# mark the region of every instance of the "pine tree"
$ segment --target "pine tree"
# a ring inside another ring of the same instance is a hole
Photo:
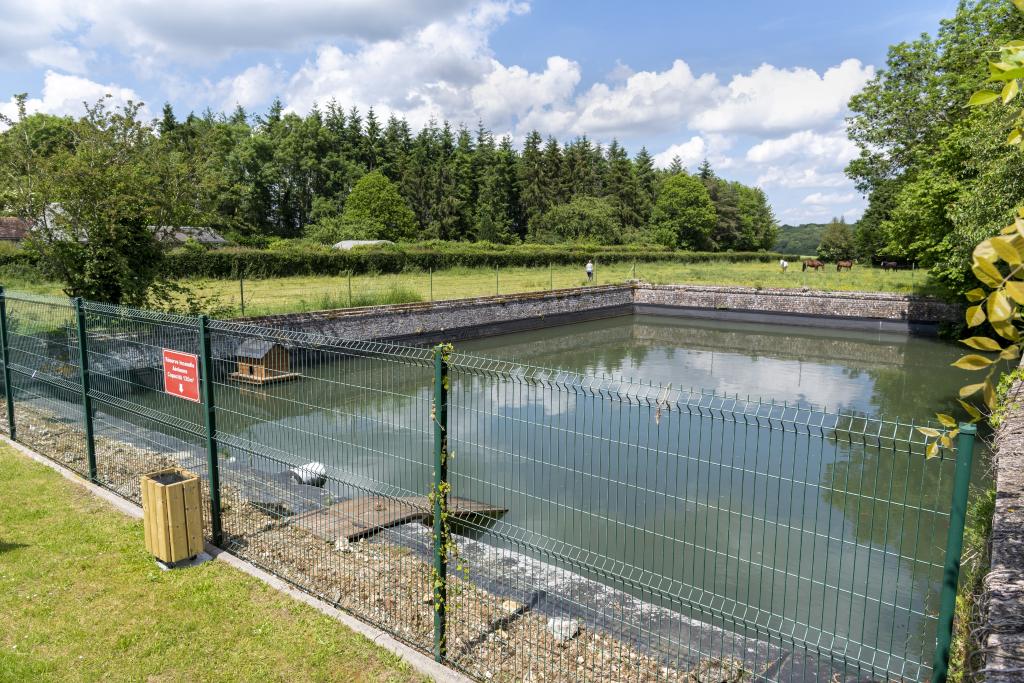
[[[672,160],[667,170],[669,175],[677,175],[685,173],[681,158],[677,155],[675,155]]]
[[[636,211],[638,215],[640,225],[644,225],[649,222],[652,209],[656,199],[657,174],[654,168],[654,161],[646,147],[642,147],[633,162],[634,174],[636,181]]]
[[[527,137],[519,160],[517,172],[520,191],[520,199],[525,222],[530,225],[549,208],[549,201],[550,191],[545,181],[543,154],[541,150],[542,139],[540,133],[534,129]]]
[[[361,139],[361,160],[368,171],[376,170],[381,163],[383,141],[381,128],[372,107],[367,112],[365,120],[365,132]]]
[[[619,227],[620,236],[639,226],[640,222],[640,217],[637,211],[638,190],[632,164],[625,149],[620,146],[614,138],[608,149],[607,156],[607,164],[608,170],[606,176],[605,193],[614,208]]]
[[[547,204],[549,208],[554,205],[564,203],[568,199],[565,181],[564,159],[561,147],[555,138],[549,137],[544,148],[542,161],[544,182],[547,194]]]

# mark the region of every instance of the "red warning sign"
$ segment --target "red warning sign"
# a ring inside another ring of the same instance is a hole
[[[163,349],[163,368],[165,392],[169,394],[195,402],[200,402],[200,395],[198,373],[198,356],[168,349]]]

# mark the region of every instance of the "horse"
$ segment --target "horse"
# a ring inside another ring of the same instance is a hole
[[[851,271],[854,264],[854,260],[838,260],[837,263],[837,272],[841,272],[844,268]]]
[[[899,263],[896,261],[883,261],[879,264],[883,271],[890,270],[896,271],[899,267]]]
[[[803,265],[802,270],[805,271],[809,268],[811,268],[816,271],[820,269],[824,269],[825,265],[822,261],[815,259],[809,259],[804,261],[803,260]]]

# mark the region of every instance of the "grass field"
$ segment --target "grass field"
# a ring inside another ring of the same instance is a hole
[[[463,298],[581,286],[587,284],[583,268],[554,267],[550,268],[508,268],[499,270],[458,268],[432,273],[410,273],[345,277],[293,277],[244,281],[245,315],[320,310],[352,306]],[[852,272],[837,273],[832,265],[823,272],[803,272],[793,265],[784,275],[775,263],[706,263],[702,264],[647,263],[634,266],[630,264],[597,265],[595,284],[622,283],[633,277],[657,284],[703,284],[784,287],[853,291],[930,292],[930,287],[923,272],[891,271],[855,266]],[[196,280],[189,283],[202,293],[219,295],[221,303],[235,315],[241,314],[239,281],[213,280]]]
[[[221,562],[209,562],[193,568],[161,573],[143,548],[142,523],[127,518],[46,467],[32,463],[6,446],[0,446],[0,565],[0,681],[389,681],[400,682],[425,680],[395,656],[329,618]]]
[[[574,287],[587,284],[582,265],[578,267],[503,268],[497,271],[484,268],[457,268],[433,273],[413,272],[390,275],[363,275],[351,277],[306,276],[244,281],[243,285],[233,280],[191,280],[186,282],[198,293],[217,296],[224,316],[242,315],[240,289],[244,288],[245,312],[248,316],[420,301],[453,299]],[[802,272],[797,264],[791,265],[788,273],[782,273],[776,263],[733,263],[717,262],[694,264],[656,263],[596,265],[595,284],[617,284],[634,277],[656,284],[701,284],[807,288],[828,290],[908,292],[929,293],[932,288],[922,271],[887,271],[858,265],[850,272],[837,273],[833,264],[820,272]],[[7,276],[2,283],[13,290],[61,294],[57,284]]]

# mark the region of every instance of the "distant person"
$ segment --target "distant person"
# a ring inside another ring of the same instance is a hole
[[[788,263],[789,262],[784,259],[780,259],[779,264],[780,267],[783,273],[786,273],[788,268]]]
[[[591,259],[587,261],[585,268],[588,282],[593,282],[594,274],[594,265]]]

